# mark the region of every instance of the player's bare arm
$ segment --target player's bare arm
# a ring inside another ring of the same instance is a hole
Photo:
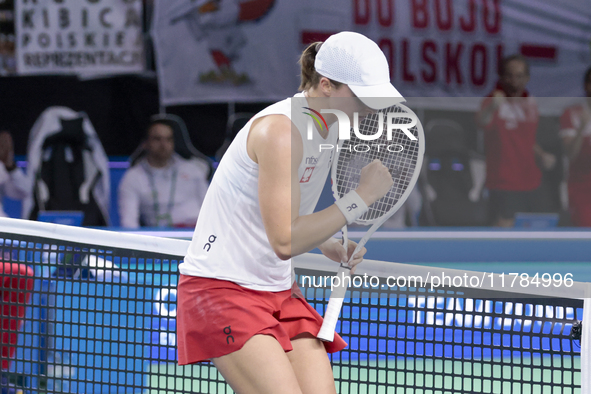
[[[335,204],[311,215],[299,216],[300,194],[297,170],[302,158],[302,142],[298,131],[293,128],[290,119],[281,115],[270,115],[253,124],[248,140],[247,148],[249,156],[259,165],[259,200],[263,221],[270,244],[279,258],[286,259],[304,253],[321,246],[326,251],[333,247],[332,242],[322,245],[346,224],[346,219]],[[360,190],[360,195],[369,206],[382,196],[391,186],[392,179],[386,167],[377,161],[364,168]],[[362,255],[354,261],[361,261]]]

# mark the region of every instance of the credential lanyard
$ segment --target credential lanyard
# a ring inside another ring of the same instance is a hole
[[[160,215],[160,206],[158,197],[158,193],[156,187],[154,177],[151,171],[147,171],[150,184],[152,189],[153,205],[154,210],[156,219],[156,226],[160,226],[160,221],[164,220],[168,221],[164,224],[170,227],[174,226],[173,225],[171,212],[174,204],[174,198],[176,190],[177,172],[178,174],[177,168],[173,168],[171,180],[171,186],[169,196],[169,200],[166,213]]]

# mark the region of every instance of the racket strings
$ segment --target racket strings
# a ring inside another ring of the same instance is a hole
[[[391,210],[409,187],[416,167],[419,154],[419,145],[418,140],[411,140],[401,128],[392,130],[391,140],[387,138],[387,114],[391,112],[400,113],[406,113],[400,107],[394,106],[382,111],[382,133],[380,137],[371,141],[361,140],[353,130],[350,139],[344,141],[340,149],[337,165],[337,190],[340,197],[357,188],[360,180],[361,169],[376,159],[380,160],[389,170],[394,181],[393,185],[386,195],[370,206],[368,211],[356,221],[359,222],[370,222],[382,216]],[[366,117],[359,125],[359,134],[366,135],[375,135],[380,125],[380,112]],[[396,116],[392,119],[394,124],[407,125],[413,120],[409,117]],[[418,138],[418,130],[415,126],[407,130]]]

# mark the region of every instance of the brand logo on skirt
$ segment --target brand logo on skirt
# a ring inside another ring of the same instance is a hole
[[[223,329],[224,334],[228,337],[226,337],[226,341],[229,346],[230,342],[230,338],[232,341],[232,343],[234,343],[234,339],[232,335],[231,336],[232,331],[231,330],[231,326],[228,326]]]

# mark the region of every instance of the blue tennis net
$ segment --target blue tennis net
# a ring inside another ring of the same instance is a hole
[[[213,365],[205,364],[180,367],[176,364],[176,285],[178,281],[178,267],[188,246],[187,242],[38,223],[0,219],[0,263],[3,267],[0,335],[2,339],[2,393],[232,393]],[[581,292],[586,286],[575,282],[571,289],[572,297],[551,297],[545,294],[506,293],[494,290],[453,287],[432,289],[427,286],[353,286],[345,303],[337,330],[349,344],[348,348],[331,356],[338,393],[585,393],[584,359],[581,347],[584,342],[577,335],[586,310]],[[315,255],[306,255],[296,267],[297,280],[301,284],[304,277],[333,276],[332,264]],[[322,315],[331,291],[327,286],[302,286],[303,294]],[[390,267],[419,273],[422,268],[369,261],[365,267],[383,281]]]
[[[427,282],[419,286],[387,286],[383,268],[375,276],[381,285],[364,284],[351,288],[345,300],[337,330],[350,345],[332,357],[338,392],[365,393],[581,393],[582,387],[580,330],[584,311],[584,299],[551,297],[547,294],[532,294],[504,292],[498,290],[455,286],[439,286],[432,290]],[[334,273],[317,269],[321,262],[315,257],[307,269],[299,269],[299,283],[310,285],[302,292],[321,314],[327,305],[326,298],[331,291],[309,277],[326,277]],[[402,270],[413,276],[418,267],[398,265],[391,271],[400,276]],[[436,275],[441,274],[441,269],[421,267]],[[373,262],[369,262],[365,273],[371,272]],[[466,273],[446,270],[447,275]]]

